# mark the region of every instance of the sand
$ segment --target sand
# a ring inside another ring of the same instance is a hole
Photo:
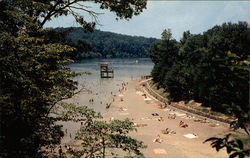
[[[168,109],[160,109],[157,102],[152,98],[147,96],[148,99],[145,100],[145,96],[142,96],[143,92],[136,90],[140,82],[133,80],[135,81],[130,81],[126,88],[127,90],[122,92],[123,101],[116,98],[112,104],[109,110],[104,116],[104,120],[117,119],[124,119],[129,118],[138,125],[143,123],[143,126],[137,126],[137,131],[130,134],[132,137],[142,141],[147,145],[147,148],[142,150],[147,158],[217,158],[223,158],[227,157],[226,151],[224,150],[217,152],[213,149],[211,147],[209,143],[203,143],[207,138],[220,135],[220,136],[229,131],[228,128],[221,125],[217,126],[211,126],[211,122],[207,123],[195,122],[193,117],[187,117],[185,113],[180,111]],[[178,123],[182,121],[189,126],[185,128],[180,127]],[[169,134],[164,134],[162,133],[167,127],[169,131],[173,132]],[[169,114],[172,115],[176,115],[175,119],[168,119]],[[157,137],[159,135],[160,142],[153,142]],[[124,111],[120,109],[127,109]]]
[[[160,102],[157,101],[152,97],[148,95],[145,96],[144,91],[138,91],[139,84],[140,84],[138,80],[132,80],[126,86],[126,90],[119,92],[116,96],[109,109],[102,114],[104,120],[108,121],[116,119],[122,120],[128,118],[132,120],[138,131],[129,134],[134,138],[143,141],[148,148],[142,150],[146,158],[223,158],[228,157],[225,150],[217,152],[211,147],[209,143],[202,143],[208,138],[215,136],[221,136],[230,131],[227,127],[220,124],[221,123],[214,122],[200,121],[195,117],[191,116],[180,110],[169,108],[161,109]],[[64,122],[63,125],[63,130],[67,129],[67,133],[62,141],[62,144],[72,145],[80,142],[73,140],[77,131],[80,127],[80,123]],[[81,94],[74,100],[81,103],[81,100],[86,100],[86,94]],[[185,128],[179,126],[181,120],[182,121],[189,126]]]

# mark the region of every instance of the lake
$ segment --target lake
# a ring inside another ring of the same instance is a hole
[[[70,64],[69,66],[73,71],[78,72],[90,72],[92,75],[82,75],[77,77],[76,79],[81,87],[85,87],[87,90],[78,95],[72,98],[74,103],[81,105],[86,105],[94,109],[99,112],[104,113],[107,111],[106,104],[112,103],[113,95],[117,94],[122,85],[123,82],[127,82],[133,79],[133,80],[138,79],[142,76],[146,75],[150,75],[152,69],[154,64],[152,63],[151,59],[147,58],[134,58],[132,59],[94,59],[82,60],[81,62]],[[102,62],[108,62],[110,68],[114,69],[114,78],[100,78],[100,68],[99,64]],[[93,98],[94,102],[92,104],[88,101]]]

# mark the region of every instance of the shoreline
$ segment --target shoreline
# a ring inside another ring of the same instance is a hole
[[[79,106],[83,105],[88,107],[92,109],[96,112],[100,112],[102,116],[110,112],[114,109],[110,108],[114,103],[120,95],[126,91],[126,86],[128,82],[122,80],[120,81],[114,85],[116,88],[110,91],[110,90],[104,94],[101,94],[106,97],[104,98],[100,98],[98,93],[93,91],[83,92],[80,93],[76,95],[69,99],[65,100],[65,102],[72,103]],[[58,124],[63,125],[63,129],[64,135],[63,139],[61,141],[61,145],[71,145],[69,146],[76,144],[77,140],[74,139],[78,130],[79,130],[81,126],[81,122],[75,122],[69,121],[65,122],[61,121],[62,122],[58,122]],[[99,111],[94,108],[101,106],[100,109],[105,109],[100,111]],[[93,99],[95,101],[89,101]]]
[[[192,115],[196,115],[194,116],[199,117],[202,119],[208,119],[211,121],[217,122],[223,124],[228,127],[229,127],[231,122],[235,121],[235,119],[233,119],[221,113],[221,116],[218,116],[211,114],[206,113],[198,110],[192,107],[188,106],[184,106],[178,105],[178,102],[172,102],[174,103],[169,105],[169,106],[177,110],[188,113]],[[146,80],[142,82],[141,83],[142,86],[144,84],[143,88],[144,92],[145,92],[153,98],[158,101],[162,103],[163,104],[167,102],[167,99],[163,97],[154,90],[152,88],[149,84],[148,81],[150,81],[150,79],[148,80]]]
[[[177,109],[173,109],[168,107],[163,109],[159,107],[159,102],[155,100],[149,95],[140,90],[140,80],[131,80],[119,86],[122,90],[109,95],[115,96],[113,101],[107,111],[100,114],[103,116],[103,121],[108,121],[116,119],[121,120],[128,118],[133,122],[137,132],[132,132],[128,135],[138,140],[143,141],[147,148],[141,150],[144,154],[146,158],[167,158],[165,157],[174,158],[208,158],[212,157],[217,158],[223,158],[228,156],[225,149],[218,152],[211,147],[209,143],[202,143],[208,138],[215,136],[222,136],[230,131],[228,128],[220,124],[208,121],[204,122],[199,122],[199,117],[194,117],[184,112]],[[63,139],[61,143],[62,146],[67,145],[73,147],[79,146],[80,140],[74,140],[74,133],[80,127],[80,123],[75,123],[67,122],[64,126],[64,130],[68,127],[68,134]],[[188,126],[186,127],[181,127],[180,124],[182,122]],[[73,132],[71,138],[69,136],[69,132]],[[81,97],[85,97],[83,93]]]
[[[148,96],[147,95],[148,101],[144,99],[146,98],[140,94],[145,92],[138,91],[138,87],[140,83],[139,80],[133,80],[128,82],[127,91],[123,91],[123,101],[120,100],[118,94],[115,99],[115,100],[110,107],[110,111],[103,115],[103,120],[108,121],[112,119],[119,119],[123,120],[128,118],[134,122],[138,132],[133,132],[130,134],[132,137],[142,141],[149,147],[142,150],[146,158],[164,158],[168,157],[173,158],[208,158],[212,157],[217,158],[222,158],[227,157],[226,151],[224,150],[217,152],[212,148],[209,143],[203,143],[207,138],[215,136],[220,136],[230,131],[229,129],[224,126],[210,122],[200,123],[202,122],[194,122],[199,118],[187,116],[184,112],[177,111],[169,108],[161,109],[156,105],[159,103]],[[189,126],[183,129],[179,125],[180,121],[182,121]],[[167,128],[173,132],[170,134],[163,134],[163,131]],[[169,116],[174,114],[176,115],[174,119],[170,119]],[[152,142],[157,139],[157,136],[161,142]],[[157,116],[152,116],[152,114],[157,114]]]

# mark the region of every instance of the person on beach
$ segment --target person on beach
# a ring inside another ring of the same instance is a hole
[[[60,146],[58,151],[59,155],[60,158],[62,158],[62,150],[61,146]]]
[[[167,129],[160,131],[164,134],[169,134],[170,133],[169,128],[165,128]]]
[[[70,144],[68,147],[68,151],[72,151],[72,148]]]
[[[168,119],[175,119],[176,118],[176,114],[169,114],[168,117]]]
[[[106,109],[108,109],[110,107],[111,103],[110,104],[106,103]]]
[[[184,128],[188,127],[188,125],[182,121],[180,121],[179,126],[180,127]]]
[[[164,117],[160,117],[159,116],[158,121],[164,121],[163,118]]]
[[[160,108],[163,109],[164,109],[168,106],[167,105],[165,102],[164,104],[160,104]]]
[[[158,133],[157,137],[153,140],[154,143],[158,142],[156,143],[160,143],[164,140],[160,139],[160,135]]]

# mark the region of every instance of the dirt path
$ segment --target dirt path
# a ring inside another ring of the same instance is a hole
[[[228,156],[225,151],[216,152],[215,150],[210,147],[209,143],[202,143],[208,138],[214,136],[222,135],[230,130],[226,127],[220,125],[212,123],[207,123],[195,122],[196,118],[190,118],[184,113],[176,110],[174,111],[167,108],[163,109],[159,108],[154,100],[146,99],[141,93],[136,90],[136,88],[140,83],[137,81],[131,81],[126,87],[126,91],[116,97],[115,102],[113,102],[110,108],[110,112],[104,115],[104,120],[115,119],[122,119],[129,118],[133,120],[138,126],[143,125],[147,125],[143,127],[137,127],[138,131],[131,133],[131,136],[139,140],[142,140],[148,147],[143,150],[144,153],[147,158],[215,158],[224,158]],[[178,127],[181,120],[182,121],[189,126],[185,128]],[[161,131],[167,129],[173,133],[176,132],[176,134],[163,134]],[[157,142],[152,141],[157,138],[158,134],[161,143]],[[176,119],[169,119],[168,116],[172,116],[176,115]],[[153,116],[152,114],[155,114],[159,116]],[[189,137],[196,137],[192,139]],[[120,99],[123,98],[123,101]]]

